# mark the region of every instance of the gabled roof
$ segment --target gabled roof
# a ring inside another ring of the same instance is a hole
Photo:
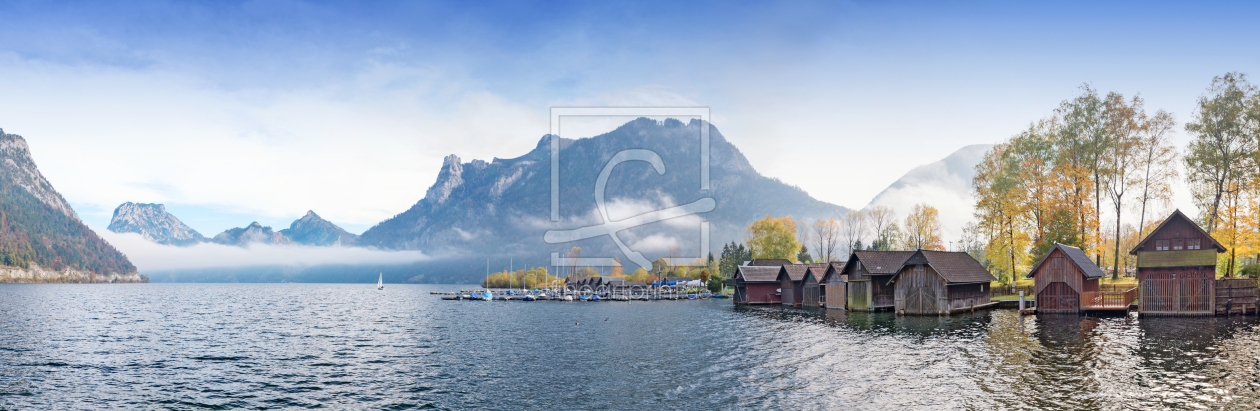
[[[825,267],[830,264],[822,263],[820,264],[791,264],[783,265],[779,273],[779,278],[780,282],[784,275],[785,276],[794,282],[799,282],[803,280],[808,269],[814,267]]]
[[[1218,253],[1226,252],[1226,248],[1192,220],[1176,209],[1170,216],[1164,219],[1156,228],[1128,252],[1136,256],[1138,249],[1142,248],[1146,243],[1152,239],[1153,235],[1161,230],[1171,221],[1175,218],[1181,219],[1187,222],[1203,236],[1210,241],[1210,245],[1216,249]]]
[[[825,274],[818,280],[821,282],[828,281],[832,275],[840,275],[844,268],[847,262],[831,262],[826,269]]]
[[[890,275],[896,273],[910,256],[914,255],[916,251],[854,251],[845,265],[844,270],[850,269],[850,266],[860,261],[869,273],[873,275]]]
[[[1032,278],[1040,267],[1056,249],[1061,250],[1086,278],[1102,278],[1105,274],[1102,269],[1092,262],[1086,254],[1078,248],[1058,243],[1055,243],[1053,247],[1035,264],[1026,276],[1026,278]]]
[[[781,267],[773,266],[738,266],[734,278],[738,279],[742,278],[745,283],[772,283],[778,281],[778,277]]]
[[[915,252],[905,261],[904,265],[928,264],[949,283],[979,283],[996,281],[995,277],[972,256],[964,252],[957,252],[920,250]]]
[[[777,267],[785,265],[790,265],[793,263],[789,260],[785,259],[753,259],[747,263],[747,266],[772,266]]]
[[[821,282],[825,275],[829,269],[829,264],[828,266],[814,267],[809,267],[807,271],[807,277],[812,276],[816,282]]]

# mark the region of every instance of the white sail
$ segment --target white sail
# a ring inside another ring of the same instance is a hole
[[[379,277],[378,278],[378,290],[383,290],[383,273],[378,273]]]

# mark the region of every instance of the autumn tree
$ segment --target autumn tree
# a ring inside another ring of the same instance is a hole
[[[1105,165],[1102,173],[1107,196],[1114,206],[1115,216],[1115,230],[1113,234],[1114,249],[1113,254],[1113,280],[1117,278],[1120,267],[1120,248],[1125,235],[1121,234],[1123,209],[1125,205],[1124,198],[1130,187],[1138,182],[1141,169],[1137,167],[1139,159],[1140,128],[1145,121],[1145,114],[1142,100],[1138,95],[1128,102],[1119,93],[1108,93],[1105,104],[1107,113],[1106,122],[1110,139],[1105,149]]]
[[[921,249],[932,250],[944,250],[941,237],[941,225],[939,219],[939,212],[936,208],[922,203],[913,206],[905,221],[905,228],[906,248],[913,250]]]
[[[1013,290],[1017,273],[1028,259],[1026,251],[1030,241],[1027,231],[1025,203],[1023,187],[1018,177],[1018,167],[1010,154],[1010,145],[1005,143],[996,145],[986,153],[976,168],[976,174],[972,181],[977,200],[975,211],[978,228],[987,234],[988,239],[984,250],[985,254],[999,272],[999,278],[1005,278],[1011,285]]]
[[[891,250],[891,243],[900,236],[892,231],[897,231],[896,220],[896,215],[894,209],[885,205],[878,205],[870,208],[866,211],[867,219],[870,225],[871,233],[873,237],[870,249],[879,250]]]
[[[765,218],[755,221],[749,225],[745,233],[745,242],[752,251],[752,258],[775,259],[785,259],[796,263],[796,253],[800,247],[796,237],[797,231],[796,227],[797,222],[788,216],[777,218],[766,216]]]

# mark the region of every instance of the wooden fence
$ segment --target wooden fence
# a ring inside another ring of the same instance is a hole
[[[1255,279],[1221,279],[1216,281],[1215,302],[1217,315],[1257,313],[1257,305],[1260,301],[1260,290]]]

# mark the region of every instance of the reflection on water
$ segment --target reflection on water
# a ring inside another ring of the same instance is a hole
[[[1021,316],[1009,309],[942,317],[899,317],[894,314],[733,306],[725,300],[604,303],[439,301],[428,286],[396,286],[379,293],[373,285],[328,285],[138,284],[118,286],[84,285],[0,285],[0,408],[33,409],[80,408],[445,408],[657,409],[662,408],[878,409],[1252,409],[1260,406],[1260,324],[1255,317],[1193,318],[1082,317],[1073,315]]]

